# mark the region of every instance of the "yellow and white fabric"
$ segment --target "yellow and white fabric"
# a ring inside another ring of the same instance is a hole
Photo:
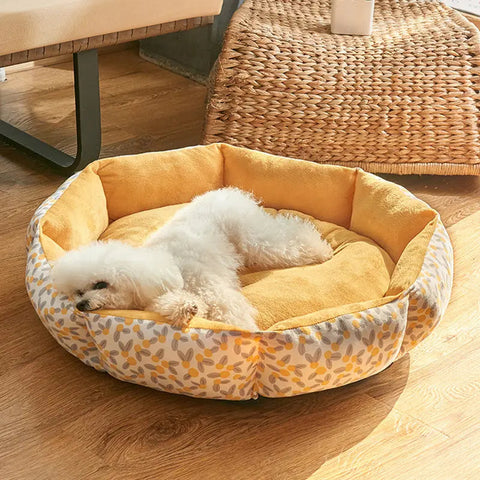
[[[442,317],[448,302],[452,285],[453,259],[451,243],[437,213],[401,187],[359,170],[294,160],[222,144],[99,160],[69,179],[36,211],[28,230],[26,286],[33,305],[45,326],[63,347],[86,364],[124,380],[165,391],[209,398],[240,400],[252,398],[291,396],[345,385],[380,372],[427,336]],[[119,239],[137,245],[197,194],[230,185],[254,192],[271,214],[285,211],[309,217],[334,247],[334,258],[324,264],[263,272],[241,272],[243,292],[259,312],[259,332],[250,332],[195,316],[188,329],[180,330],[156,313],[141,311],[77,311],[70,299],[58,294],[51,281],[51,262],[67,251],[96,239]]]

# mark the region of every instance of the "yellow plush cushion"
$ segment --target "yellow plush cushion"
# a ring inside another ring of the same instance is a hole
[[[109,218],[115,220],[127,215],[161,206],[171,205],[188,202],[195,196],[209,190],[217,189],[223,186],[224,165],[223,160],[218,151],[199,149],[184,149],[176,151],[174,156],[169,152],[162,152],[112,158],[95,164],[90,168],[98,175],[101,180],[104,193],[107,199],[107,206]]]
[[[436,218],[436,212],[423,202],[406,192],[399,186],[387,183],[381,183],[372,175],[360,171],[357,178],[354,196],[350,229],[374,239],[389,252],[395,262],[400,258],[407,244],[421,232],[427,224]],[[381,222],[378,216],[375,212],[381,212]]]
[[[390,284],[390,277],[395,266],[388,254],[371,240],[332,223],[323,222],[291,210],[282,210],[281,213],[291,213],[299,215],[312,221],[332,246],[335,252],[333,259],[323,264],[284,269],[242,273],[241,278],[243,294],[258,311],[257,321],[262,330],[266,330],[278,322],[297,316],[309,314],[315,311],[351,303],[371,300],[383,297]],[[99,238],[103,240],[121,240],[136,246],[143,244],[147,237],[164,224],[180,209],[186,205],[183,204],[154,209],[126,216],[112,223]],[[266,210],[274,216],[278,212],[273,209]]]
[[[44,246],[48,257],[53,259],[67,251],[89,242],[99,237],[102,232],[107,228],[109,222],[105,196],[99,176],[91,171],[84,171],[69,187],[62,196],[61,201],[54,203],[42,221],[42,232],[44,239],[48,238],[51,247]],[[52,253],[50,249],[54,244],[58,247]]]
[[[138,245],[142,243],[147,235],[170,218],[178,208],[199,194],[224,186],[236,186],[252,192],[269,208],[298,211],[315,219],[317,227],[335,247],[335,257],[324,265],[265,272],[247,272],[242,275],[243,292],[260,313],[260,325],[271,330],[279,330],[315,324],[345,314],[388,303],[416,280],[422,267],[427,247],[437,224],[436,212],[398,186],[359,170],[318,164],[284,158],[222,144],[189,149],[112,158],[94,162],[78,175],[40,220],[39,239],[49,262],[65,252],[96,239],[121,238]],[[165,321],[159,315],[152,312],[117,311],[116,315]],[[230,327],[195,317],[191,327],[221,329]]]
[[[253,191],[265,204],[272,208],[296,210],[320,219],[349,228],[350,223],[357,171],[353,169],[323,165],[319,168],[318,164],[271,155],[228,145],[224,145],[222,150],[225,164],[225,174],[224,183],[249,191]]]

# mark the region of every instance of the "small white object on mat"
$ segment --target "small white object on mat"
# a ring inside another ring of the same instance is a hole
[[[374,4],[374,0],[332,0],[331,21],[331,29],[332,33],[337,34],[364,35],[370,35],[372,31]]]
[[[2,82],[6,81],[6,73],[4,68],[0,68],[0,82]]]

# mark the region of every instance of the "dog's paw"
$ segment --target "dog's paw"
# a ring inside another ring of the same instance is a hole
[[[205,307],[200,298],[195,295],[185,291],[181,290],[179,291],[167,292],[167,293],[153,300],[148,309],[159,313],[168,319],[175,327],[182,328],[186,327],[194,316],[204,313]]]
[[[324,239],[322,239],[322,241],[318,248],[319,249],[318,256],[319,259],[321,263],[331,259],[334,255],[334,251],[331,245]]]
[[[172,313],[168,318],[172,321],[172,323],[175,327],[182,328],[186,327],[194,316],[196,316],[199,310],[197,303],[187,301],[183,305],[179,305],[177,311]]]

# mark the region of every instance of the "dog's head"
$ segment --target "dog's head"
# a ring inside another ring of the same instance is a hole
[[[52,273],[54,284],[60,292],[70,297],[79,311],[88,311],[102,308],[107,309],[142,309],[158,295],[183,286],[183,282],[180,272],[169,255],[157,249],[138,248],[116,241],[95,242],[75,250],[68,252],[54,263]]]

